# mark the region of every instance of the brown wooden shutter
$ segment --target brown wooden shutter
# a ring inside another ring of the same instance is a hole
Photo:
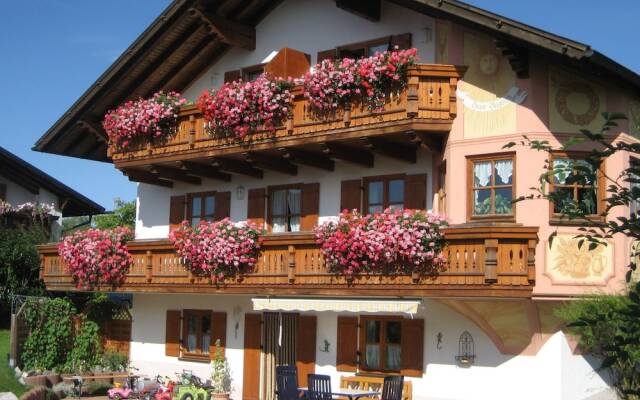
[[[334,48],[329,50],[321,51],[317,53],[317,63],[321,63],[323,60],[328,59],[335,59],[337,55],[337,49]]]
[[[6,197],[7,185],[5,184],[0,184],[0,200],[5,200],[6,202]]]
[[[423,371],[424,333],[424,319],[405,319],[402,321],[401,346],[401,351],[402,375],[414,377],[422,377]]]
[[[304,184],[302,188],[301,205],[301,230],[306,231],[312,230],[318,224],[319,206],[319,183],[312,183],[308,184]]]
[[[411,47],[411,33],[404,33],[406,34],[395,35],[391,37],[390,46],[391,44],[391,50],[393,50],[397,47],[399,50],[403,50],[410,49]]]
[[[225,218],[230,218],[230,212],[231,192],[227,191],[228,192],[215,192],[215,220],[221,220]]]
[[[405,190],[404,207],[407,209],[413,209],[426,210],[427,184],[427,174],[418,174],[416,175],[407,175],[405,178]]]
[[[361,191],[362,185],[361,180],[346,180],[341,182],[341,190],[340,211],[346,210],[351,211],[354,209],[361,211]]]
[[[185,218],[185,208],[186,198],[183,194],[179,196],[171,196],[170,200],[169,221],[170,226],[173,228],[180,224]]]
[[[358,328],[358,317],[342,316],[338,317],[337,333],[336,356],[336,367],[337,371],[348,372],[356,372],[357,368],[358,340],[357,342]]]
[[[165,345],[165,355],[172,357],[180,357],[180,334],[181,310],[167,310],[166,315],[166,322]]]
[[[241,71],[239,70],[234,70],[230,71],[226,71],[224,74],[224,83],[232,82],[241,78]]]
[[[211,321],[211,340],[209,349],[210,359],[213,360],[215,356],[216,346],[216,341],[220,338],[220,343],[222,354],[224,357],[226,346],[226,330],[227,312],[212,312]]]
[[[313,316],[299,315],[297,325],[296,356],[296,365],[298,372],[299,387],[304,387],[308,386],[308,382],[307,378],[309,374],[315,373],[316,351],[316,339],[317,317]]]
[[[243,389],[243,400],[259,400],[260,376],[261,332],[261,314],[245,314],[244,339]]]
[[[247,218],[258,225],[260,227],[264,226],[265,218],[266,194],[266,188],[257,188],[253,189],[248,189],[248,203]]]

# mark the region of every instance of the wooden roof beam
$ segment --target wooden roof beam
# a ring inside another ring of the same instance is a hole
[[[439,153],[443,152],[446,135],[444,136],[426,133],[424,132],[416,132],[412,131],[407,133],[408,138],[411,142],[421,146],[433,152]]]
[[[495,42],[497,49],[501,51],[502,55],[506,57],[510,64],[512,69],[520,79],[527,79],[529,76],[529,51],[524,47],[515,45],[506,41],[497,39]]]
[[[162,165],[151,165],[151,172],[160,178],[171,180],[175,180],[197,185],[201,185],[202,182],[200,177],[197,177],[189,175],[183,170],[178,168],[170,167]]]
[[[324,155],[293,148],[281,148],[280,151],[284,159],[288,160],[294,163],[305,165],[329,171],[334,171],[335,167],[335,162],[330,158]]]
[[[336,0],[336,6],[346,11],[368,20],[376,22],[380,21],[381,13],[381,0],[369,0],[365,1],[359,0]]]
[[[172,188],[173,186],[173,182],[169,180],[161,179],[156,175],[147,171],[131,169],[126,169],[122,171],[127,177],[130,181],[144,183],[163,187]]]
[[[256,32],[255,27],[225,18],[202,10],[198,8],[192,7],[187,11],[193,16],[197,16],[207,27],[210,32],[218,37],[221,42],[248,50],[255,50],[256,44]]]
[[[267,169],[289,175],[297,175],[298,170],[297,166],[293,164],[281,157],[277,156],[272,156],[261,153],[253,152],[244,153],[246,161],[252,164],[257,165],[262,168]]]
[[[376,152],[376,153],[410,163],[416,163],[416,146],[393,142],[377,137],[365,137],[361,139],[363,142],[365,147]]]
[[[245,175],[259,179],[263,179],[263,170],[255,168],[248,162],[240,160],[224,158],[214,158],[211,164],[212,166],[224,171],[238,174]]]
[[[182,170],[191,175],[195,175],[222,181],[227,182],[231,182],[231,175],[227,173],[222,172],[217,168],[210,165],[206,165],[190,161],[181,161],[180,164]]]
[[[370,168],[374,167],[374,157],[372,153],[365,149],[361,149],[337,143],[327,143],[323,145],[323,153],[327,154],[328,156],[365,167]]]
[[[77,125],[81,128],[90,132],[98,141],[106,144],[108,141],[101,126],[100,126],[93,122],[85,119],[77,121]]]

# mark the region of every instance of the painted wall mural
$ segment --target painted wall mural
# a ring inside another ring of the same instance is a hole
[[[507,60],[496,47],[494,41],[488,37],[466,32],[464,36],[464,64],[469,66],[457,93],[464,106],[464,138],[475,138],[512,133],[516,132],[516,105],[521,103],[527,98],[527,92],[516,86],[516,76]]]
[[[553,241],[552,247],[547,247],[547,252],[545,274],[550,277],[554,284],[576,284],[599,285],[606,285],[607,280],[614,275],[613,258],[613,242],[606,246],[601,245],[592,250],[589,250],[589,243],[584,243],[580,248],[578,239],[575,238],[575,234],[559,234]]]
[[[629,103],[628,115],[629,119],[629,125],[630,133],[636,136],[640,136],[640,100],[630,100]]]
[[[606,110],[606,92],[604,87],[563,70],[551,68],[549,72],[549,119],[551,132],[575,132],[582,129],[598,130],[604,122],[600,114]]]

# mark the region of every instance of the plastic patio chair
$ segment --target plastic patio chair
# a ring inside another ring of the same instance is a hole
[[[308,391],[307,396],[309,400],[332,400],[331,381],[329,375],[308,374]]]
[[[276,366],[276,392],[278,400],[298,400],[299,398],[298,383],[297,370],[296,366],[286,365]]]
[[[404,377],[402,376],[385,376],[381,396],[381,400],[402,400],[403,385]]]

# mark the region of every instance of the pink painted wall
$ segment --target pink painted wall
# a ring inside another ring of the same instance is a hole
[[[521,140],[524,134],[531,139],[547,140],[556,148],[560,146],[561,142],[579,133],[550,132],[548,92],[549,88],[548,61],[537,57],[532,52],[530,59],[529,79],[516,79],[516,86],[528,92],[528,96],[516,109],[516,131],[499,135],[464,139],[465,125],[463,100],[458,100],[458,115],[453,125],[444,154],[447,165],[446,186],[447,190],[446,203],[447,216],[452,224],[468,223],[467,208],[467,156],[516,151],[515,170],[516,176],[515,197],[532,193],[529,188],[539,186],[538,180],[548,154],[519,146],[508,150],[502,149],[506,143]],[[624,277],[627,270],[631,244],[626,237],[616,237],[612,244],[614,273],[597,284],[582,284],[579,279],[569,282],[556,282],[545,270],[549,235],[556,230],[560,234],[578,234],[577,228],[553,226],[549,225],[549,203],[544,200],[529,200],[515,204],[516,223],[526,226],[539,226],[539,241],[536,251],[536,285],[533,295],[543,297],[562,297],[585,293],[621,291],[625,286]],[[454,64],[463,64],[464,33],[469,31],[453,23],[449,38],[449,61]],[[606,82],[593,79],[606,88],[606,109],[610,111],[626,111],[628,98],[624,90]],[[629,155],[619,154],[606,161],[606,173],[616,177],[629,161]],[[636,141],[626,134],[628,127],[625,122],[615,136],[615,140]],[[629,211],[621,208],[613,211],[611,216],[625,215]]]

